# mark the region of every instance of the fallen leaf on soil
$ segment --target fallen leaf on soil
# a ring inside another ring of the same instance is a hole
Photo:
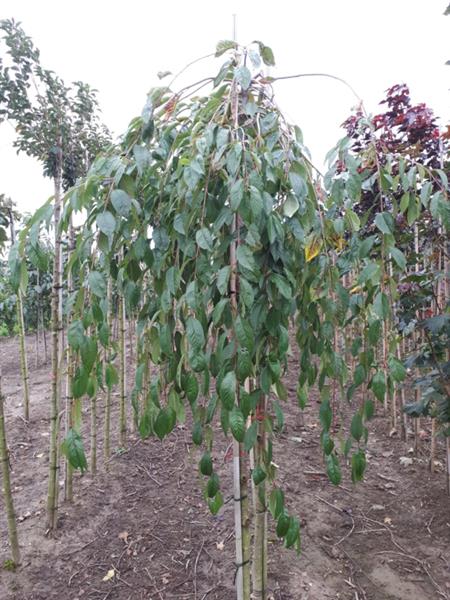
[[[26,519],[30,517],[31,517],[31,512],[27,511],[27,512],[19,516],[17,519],[19,522],[23,522]]]
[[[221,542],[216,542],[216,546],[218,550],[222,551],[224,548],[224,541],[219,541]]]
[[[371,506],[371,510],[376,511],[382,511],[386,508],[382,505],[378,504],[375,504]]]
[[[36,455],[36,458],[42,458],[44,455],[44,453],[40,453]]]
[[[413,464],[413,459],[409,457],[402,456],[399,460],[401,465],[404,466],[409,466]]]
[[[105,582],[111,580],[115,575],[115,569],[109,569],[107,573],[101,580]]]
[[[127,544],[128,542],[128,535],[129,535],[127,531],[122,531],[124,532],[119,533],[118,537],[122,540]]]
[[[390,525],[392,524],[392,519],[389,517],[385,517],[384,519],[384,523]]]

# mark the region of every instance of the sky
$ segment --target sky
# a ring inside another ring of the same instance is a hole
[[[367,110],[375,114],[386,89],[397,82],[409,84],[413,102],[426,102],[441,119],[442,125],[450,122],[450,67],[444,64],[450,57],[449,37],[450,17],[442,16],[449,0],[307,0],[230,0],[226,2],[198,0],[154,2],[150,0],[57,2],[53,0],[0,0],[0,18],[15,18],[40,50],[42,66],[55,72],[67,82],[81,80],[96,88],[105,123],[117,136],[123,132],[132,118],[141,112],[148,90],[159,83],[156,74],[162,70],[179,71],[191,60],[214,51],[217,41],[231,38],[235,13],[237,40],[243,45],[259,39],[274,50],[276,65],[271,71],[273,76],[313,72],[324,72],[343,78],[350,83],[364,101]],[[340,125],[356,105],[355,98],[345,86],[329,79],[304,78],[277,82],[275,89],[277,102],[290,121],[299,125],[316,164],[322,166],[326,152],[344,135]],[[12,146],[15,131],[7,122],[0,125],[0,191],[11,197],[22,211],[34,212],[52,193],[51,181],[42,178],[40,164],[22,154],[17,156]],[[221,63],[220,59],[201,62],[189,69],[179,81],[180,85],[217,73]]]

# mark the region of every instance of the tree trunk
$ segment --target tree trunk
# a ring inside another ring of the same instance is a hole
[[[105,417],[104,426],[104,461],[106,470],[109,470],[110,446],[110,437],[111,415],[111,388],[107,385],[106,390]],[[110,363],[111,359],[111,352],[110,350],[112,342],[112,285],[110,279],[108,279],[107,292],[107,321],[110,337],[108,345],[108,349],[105,349],[105,362],[107,366]]]
[[[74,367],[73,362],[74,359],[70,345],[67,345],[66,354],[66,382],[65,386],[66,390],[65,423],[65,431],[66,435],[73,426],[73,400],[72,391],[73,371]],[[65,500],[71,502],[73,499],[73,468],[69,461],[65,459],[65,465],[64,494]],[[74,233],[72,223],[70,223],[69,230],[69,243],[68,262],[74,248]],[[71,270],[67,273],[67,289],[69,295],[73,293],[73,278]],[[69,317],[66,325],[70,326],[71,318]]]
[[[47,528],[51,531],[57,528],[59,458],[58,454],[60,419],[59,413],[60,407],[61,380],[60,367],[60,358],[62,350],[61,343],[61,332],[62,328],[60,300],[60,293],[62,284],[61,261],[61,238],[59,227],[61,208],[61,188],[62,156],[60,144],[57,150],[57,167],[54,182],[54,192],[55,196],[54,207],[54,224],[55,248],[52,293],[52,385],[50,415],[49,475],[47,505]]]
[[[253,600],[266,600],[267,596],[267,510],[266,483],[263,481],[254,487],[255,499],[255,513],[252,572],[252,596]],[[257,437],[257,443],[255,449],[255,467],[262,467],[266,443],[266,437],[264,423],[264,416],[266,412],[266,399],[264,395],[258,404],[257,411],[257,426],[258,430]]]
[[[234,501],[235,538],[236,548],[236,575],[235,579],[237,595],[237,600],[249,600],[251,587],[250,566],[250,540],[251,542],[249,511],[247,464],[248,460],[242,444],[233,439],[233,479]],[[233,241],[230,246],[230,265],[231,269],[230,282],[230,300],[233,316],[237,318],[237,294],[238,290],[237,279],[236,241]],[[231,234],[234,234],[237,228],[237,217],[234,215]],[[239,406],[239,389],[237,395],[237,403]]]
[[[29,378],[27,356],[26,350],[25,333],[22,292],[20,288],[17,291],[17,304],[16,304],[18,328],[19,328],[20,354],[20,362],[24,399],[24,417],[27,422],[29,419]],[[9,211],[10,222],[11,244],[14,245],[16,240],[15,231],[14,218],[12,210]]]
[[[11,487],[9,459],[6,435],[5,419],[4,414],[4,398],[2,392],[2,375],[0,366],[0,460],[2,468],[3,493],[4,497],[5,509],[7,520],[9,540],[13,560],[15,565],[20,565],[20,555],[14,507]]]
[[[120,361],[119,384],[120,390],[119,421],[119,443],[121,447],[125,447],[126,443],[127,425],[126,394],[126,355],[125,336],[126,332],[125,323],[125,303],[122,295],[119,295],[118,315],[119,319],[119,349]]]

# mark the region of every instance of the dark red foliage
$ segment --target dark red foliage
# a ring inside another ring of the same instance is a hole
[[[406,84],[397,84],[386,90],[386,98],[379,103],[386,106],[386,111],[377,115],[372,118],[372,123],[375,133],[377,148],[382,163],[382,156],[387,152],[395,154],[400,154],[405,158],[414,159],[431,168],[440,168],[441,143],[447,146],[447,136],[440,136],[439,131],[433,111],[424,103],[412,105],[409,88]],[[364,149],[370,141],[371,135],[369,126],[364,123],[362,111],[360,110],[345,121],[342,126],[346,129],[348,136],[354,140],[352,150],[358,152]]]

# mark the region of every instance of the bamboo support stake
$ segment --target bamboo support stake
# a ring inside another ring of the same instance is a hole
[[[16,566],[20,564],[21,560],[17,531],[16,522],[10,477],[10,470],[8,449],[7,444],[4,411],[4,399],[2,391],[2,375],[0,366],[0,460],[2,468],[2,473],[3,493],[8,530],[9,541],[11,549],[12,558]]]

